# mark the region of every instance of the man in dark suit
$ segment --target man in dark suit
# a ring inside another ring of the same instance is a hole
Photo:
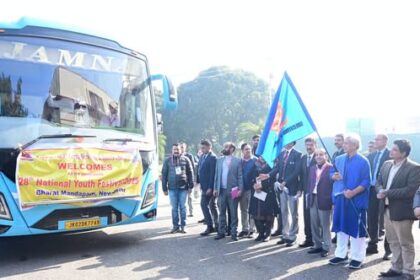
[[[389,150],[387,149],[388,137],[383,134],[379,134],[375,136],[374,147],[377,152],[370,153],[367,157],[369,161],[371,169],[371,187],[369,195],[368,218],[367,223],[368,227],[368,231],[370,238],[366,252],[368,254],[375,254],[379,252],[377,246],[379,235],[379,218],[382,213],[383,216],[383,210],[380,214],[380,200],[377,199],[376,194],[375,188],[380,169],[385,161],[389,160]],[[389,250],[387,253],[387,246],[385,246],[386,255],[390,253]]]
[[[211,151],[212,145],[209,140],[202,140],[200,144],[202,153],[198,163],[197,181],[200,185],[202,193],[201,196],[201,207],[207,227],[205,231],[201,233],[202,236],[206,236],[215,231],[215,227],[217,227],[218,223],[218,214],[216,209],[215,204],[213,193],[216,162],[217,159],[215,154]]]
[[[276,244],[286,244],[287,247],[291,247],[295,243],[297,235],[299,229],[298,224],[298,202],[299,198],[302,194],[302,185],[300,182],[299,178],[302,154],[298,151],[294,149],[296,142],[288,143],[280,154],[278,159],[277,164],[269,174],[261,174],[259,178],[262,180],[268,179],[269,177],[274,178],[278,177],[275,187],[280,194],[281,201],[280,203],[283,226],[283,238]],[[289,224],[289,216],[291,216],[291,224]]]
[[[411,149],[410,143],[406,140],[396,140],[390,152],[390,156],[391,160],[384,163],[377,180],[377,198],[383,200],[385,205],[385,226],[387,239],[390,245],[392,256],[392,267],[386,272],[381,273],[381,277],[391,277],[400,276],[404,279],[414,280],[414,275],[415,271],[414,262],[415,255],[414,240],[412,232],[412,227],[413,223],[416,219],[413,212],[412,205],[413,199],[417,189],[420,184],[420,165],[408,159]]]
[[[344,134],[340,133],[338,134],[336,134],[334,140],[334,144],[337,149],[334,153],[331,159],[333,166],[335,162],[335,159],[339,156],[345,154],[343,146],[344,144]],[[335,244],[337,240],[337,236],[336,236],[332,239],[332,243],[334,243]]]
[[[214,183],[214,195],[219,199],[217,200],[219,211],[219,223],[218,234],[215,239],[219,240],[225,237],[227,232],[226,213],[227,208],[231,217],[231,237],[233,241],[238,241],[237,233],[238,219],[238,208],[239,198],[243,191],[243,183],[241,159],[233,156],[233,154],[236,148],[232,142],[228,142],[224,144],[223,152],[223,156],[217,159]],[[235,193],[234,188],[238,188],[236,197],[231,193]]]
[[[302,188],[304,192],[303,199],[304,227],[305,237],[305,241],[298,246],[302,248],[310,247],[314,245],[312,237],[311,228],[310,213],[310,209],[307,205],[307,189],[308,179],[310,167],[314,166],[316,163],[315,159],[316,141],[313,137],[309,137],[305,139],[305,145],[307,154],[303,155],[301,161],[301,166],[300,181],[302,185]]]
[[[332,160],[333,165],[334,163],[336,158],[341,155],[345,153],[344,150],[343,146],[344,144],[344,134],[338,133],[340,134],[336,134],[334,140],[334,144],[337,149],[334,153],[331,160]]]
[[[197,174],[196,171],[197,164],[195,159],[193,155],[187,151],[187,144],[183,142],[180,142],[179,145],[181,154],[189,159],[191,163],[193,170],[195,176]],[[193,217],[193,205],[192,192],[189,192],[188,195],[188,205],[189,213],[188,217]]]

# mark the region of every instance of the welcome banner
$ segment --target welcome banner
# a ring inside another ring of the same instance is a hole
[[[18,191],[21,207],[43,204],[65,203],[109,199],[127,197],[140,196],[142,173],[142,165],[139,150],[131,147],[117,146],[84,147],[76,145],[65,149],[54,149],[32,148],[23,150],[18,157],[16,174]]]

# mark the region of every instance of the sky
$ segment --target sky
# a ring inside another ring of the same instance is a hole
[[[176,85],[192,80],[202,71],[213,66],[226,65],[234,69],[242,69],[253,72],[276,89],[284,72],[288,72],[321,133],[327,135],[345,130],[345,120],[349,118],[375,118],[379,130],[392,124],[403,124],[406,118],[419,116],[420,70],[420,1],[337,1],[264,1],[222,1],[218,0],[206,1],[168,0],[140,1],[128,0],[110,1],[28,1],[16,0],[2,2],[0,21],[14,21],[23,16],[27,16],[74,26],[115,39],[125,46],[143,53],[148,57],[152,73],[161,73],[170,76]]]

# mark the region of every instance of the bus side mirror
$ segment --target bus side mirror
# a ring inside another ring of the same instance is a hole
[[[171,110],[176,109],[178,101],[176,88],[173,85],[171,81],[167,76],[163,75],[152,75],[151,78],[152,82],[157,81],[161,82],[161,86],[163,94],[163,108]]]
[[[158,133],[163,133],[163,125],[162,114],[158,113],[156,115],[157,125],[157,129]]]

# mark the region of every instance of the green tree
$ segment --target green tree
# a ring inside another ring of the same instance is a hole
[[[179,103],[177,111],[164,112],[164,132],[167,137],[167,144],[170,145],[176,142],[183,141],[190,144],[192,148],[197,146],[201,139],[206,138],[210,139],[213,143],[216,150],[220,150],[222,144],[226,141],[231,141],[238,142],[241,138],[238,133],[240,132],[239,128],[241,123],[248,123],[258,124],[260,120],[266,117],[268,105],[268,85],[262,80],[258,78],[252,73],[241,70],[234,70],[227,67],[213,67],[200,73],[199,76],[192,81],[181,85],[178,89],[178,99]]]
[[[158,135],[158,145],[159,157],[159,161],[162,162],[164,160],[165,156],[166,140],[166,136],[164,134],[160,133]]]
[[[250,122],[245,122],[240,124],[238,128],[238,136],[239,142],[249,142],[249,141],[253,136],[257,134],[261,134],[264,128],[264,120],[261,119],[258,123],[259,124],[255,124]]]

